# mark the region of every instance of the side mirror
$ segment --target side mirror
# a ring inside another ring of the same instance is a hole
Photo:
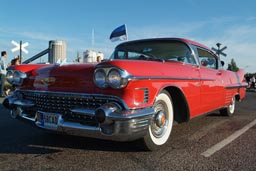
[[[224,66],[225,62],[223,61],[221,61],[222,68]]]

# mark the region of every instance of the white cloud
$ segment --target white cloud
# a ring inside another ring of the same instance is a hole
[[[200,29],[206,24],[203,22],[197,22],[195,23],[182,23],[173,25],[159,26],[155,26],[135,27],[131,27],[130,30],[132,34],[130,34],[128,33],[131,40],[145,38],[165,37],[184,37],[184,35],[188,35],[188,34]]]
[[[236,40],[239,38],[239,40],[244,39],[255,39],[256,33],[256,27],[255,27],[248,25],[243,25],[245,26],[241,26],[233,27],[227,30],[225,34],[226,34],[227,37],[231,39]]]
[[[227,57],[225,57],[221,56],[221,59],[225,61],[226,65],[225,68],[227,68],[227,63],[230,63],[231,59],[233,58],[238,66],[238,67],[243,68],[248,72],[252,73],[256,72],[256,65],[255,60],[256,56],[254,52],[255,52],[256,44],[256,27],[249,25],[244,25],[240,26],[233,26],[229,28],[228,28],[223,32],[221,37],[218,37],[210,38],[206,40],[197,40],[211,47],[213,46],[216,48],[215,44],[218,42],[222,43],[222,47],[227,46],[227,49],[223,52],[227,54]]]
[[[256,45],[256,27],[253,25],[249,25],[246,23],[243,25],[239,24],[241,19],[242,18],[226,17],[222,17],[224,18],[212,19],[207,21],[175,24],[175,26],[165,26],[167,27],[159,26],[154,26],[142,27],[138,28],[130,27],[130,32],[133,34],[129,34],[130,40],[145,38],[158,37],[183,37],[191,39],[199,42],[204,44],[210,48],[212,47],[216,47],[216,43],[220,42],[222,45],[221,47],[227,46],[228,48],[223,52],[227,54],[227,57],[221,56],[221,59],[225,61],[226,64],[224,68],[227,68],[227,64],[230,62],[233,57],[240,68],[245,68],[247,72],[256,72],[255,61],[256,56],[254,52]],[[207,33],[208,29],[214,27],[216,27],[218,33],[216,35],[211,32]]]
[[[186,23],[176,23],[172,25],[155,25],[140,27],[129,26],[128,31],[129,40],[157,37],[182,37],[191,39],[207,45],[209,47],[216,47],[216,43],[218,42],[222,43],[222,47],[227,46],[228,48],[223,52],[227,53],[227,58],[222,57],[226,63],[229,63],[233,57],[239,67],[246,67],[247,72],[256,72],[255,61],[256,56],[254,52],[256,45],[256,26],[251,21],[256,20],[255,16],[247,17],[247,21],[241,23],[242,18],[229,17],[215,18],[205,21],[201,21]],[[48,40],[64,40],[67,42],[68,52],[68,56],[72,57],[76,56],[77,49],[82,56],[82,51],[92,48],[89,40],[86,44],[86,40],[81,38],[86,36],[76,35],[77,37],[56,36],[54,33],[47,34],[39,32],[35,32],[25,31],[21,32],[14,29],[8,29],[0,28],[0,33],[6,36],[13,35],[12,37],[24,37],[33,40],[35,53],[37,53],[41,50],[45,49],[41,47],[48,47]],[[109,41],[107,37],[102,36],[97,38],[99,40],[95,42],[95,49],[104,53],[105,57],[109,57],[117,44],[123,42],[117,42],[113,43]],[[4,45],[1,41],[0,45]]]
[[[256,20],[256,16],[251,16],[247,18],[248,21],[252,21]]]
[[[51,39],[55,38],[55,36],[47,35],[42,33],[30,32],[19,32],[17,33],[16,31],[16,34],[20,36],[29,38],[30,39],[41,40],[46,41],[53,40]]]
[[[29,39],[44,40],[51,40],[53,36],[50,36],[46,34],[35,32],[30,32],[18,30],[10,28],[6,29],[7,28],[0,28],[0,32],[1,32],[5,35],[11,35],[13,37],[20,37]]]

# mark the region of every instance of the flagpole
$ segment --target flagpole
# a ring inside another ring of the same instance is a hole
[[[94,29],[92,29],[92,43],[91,41],[92,45],[92,51],[94,48]]]
[[[128,29],[126,23],[125,25],[126,30],[127,42],[128,40]]]

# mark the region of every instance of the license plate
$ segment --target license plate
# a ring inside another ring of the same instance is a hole
[[[41,126],[53,126],[53,127],[57,126],[58,122],[58,119],[60,115],[56,114],[48,113],[38,112],[39,116],[38,119],[40,123]]]

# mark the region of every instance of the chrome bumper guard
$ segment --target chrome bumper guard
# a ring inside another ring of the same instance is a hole
[[[130,141],[141,138],[145,135],[149,125],[154,113],[154,108],[147,108],[132,110],[118,110],[112,111],[106,114],[105,118],[106,122],[98,122],[97,126],[93,126],[82,124],[81,123],[68,121],[63,119],[62,114],[51,113],[47,113],[43,111],[38,111],[33,115],[25,113],[23,109],[33,107],[35,104],[31,101],[25,100],[21,100],[14,96],[9,96],[4,100],[3,104],[5,107],[11,109],[11,115],[13,118],[20,117],[26,120],[34,122],[38,127],[49,130],[54,131],[65,133],[71,135],[72,135],[110,140],[119,141]],[[55,123],[43,123],[40,118],[42,114],[55,115],[57,119],[56,119]],[[95,114],[98,109],[94,110],[80,109],[69,109],[73,111],[76,111],[81,114],[82,113],[91,117],[95,117]]]

